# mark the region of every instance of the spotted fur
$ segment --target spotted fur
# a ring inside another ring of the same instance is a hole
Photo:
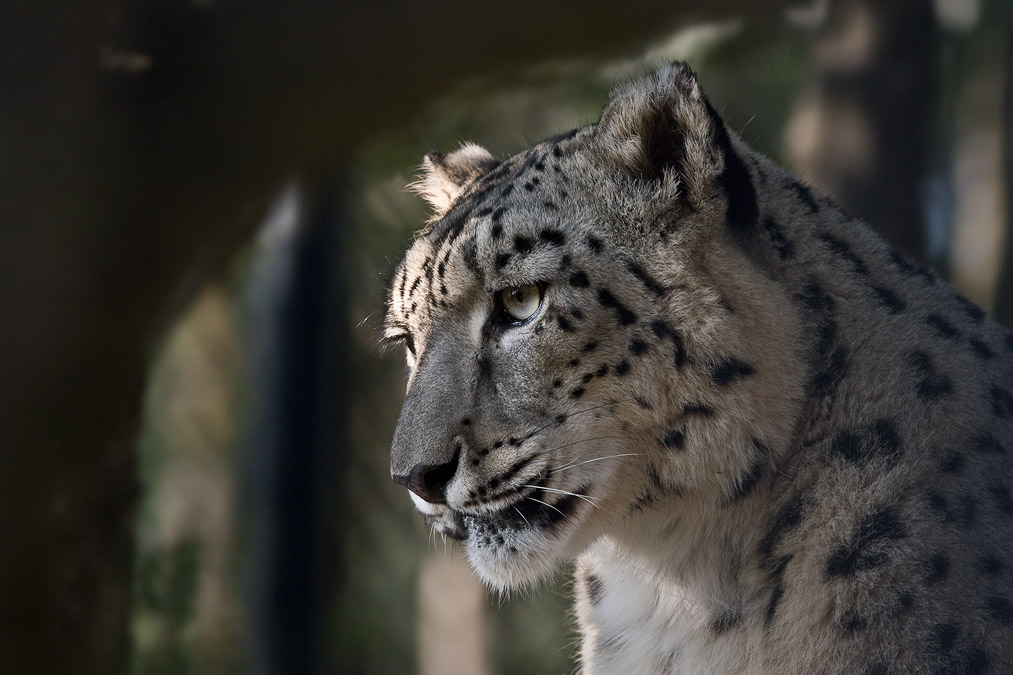
[[[1013,338],[931,273],[912,263],[826,199],[744,146],[715,114],[688,67],[673,63],[614,91],[598,122],[499,160],[475,145],[427,157],[419,188],[437,215],[416,237],[394,276],[389,293],[385,336],[409,347],[408,390],[393,442],[391,470],[435,529],[462,540],[471,564],[485,583],[501,589],[528,585],[574,557],[584,673],[1000,673],[1013,671],[1013,369]],[[505,309],[503,290],[520,288],[542,298],[532,316],[515,320]]]

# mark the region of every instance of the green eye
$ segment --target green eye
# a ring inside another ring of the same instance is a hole
[[[525,321],[532,317],[540,308],[542,300],[542,292],[539,286],[534,284],[529,284],[523,286],[507,288],[499,292],[503,309],[512,320],[519,322]]]

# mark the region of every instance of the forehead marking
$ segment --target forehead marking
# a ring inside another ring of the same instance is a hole
[[[540,173],[544,173],[550,152],[555,159],[565,156],[560,144],[578,135],[581,130],[576,129],[498,163],[487,173],[477,178],[472,187],[425,237],[428,241],[431,253],[422,263],[420,273],[412,278],[412,271],[407,267],[402,267],[398,284],[402,314],[406,316],[414,312],[418,304],[417,293],[425,280],[426,312],[431,316],[435,305],[446,306],[446,301],[435,294],[449,295],[449,288],[443,283],[451,257],[457,252],[469,269],[481,279],[486,275],[478,265],[477,248],[472,238],[470,254],[459,241],[467,232],[473,235],[476,218],[491,224],[490,235],[495,239],[503,235],[503,227],[500,222],[508,207],[504,205],[481,205],[498,188],[498,199],[503,199],[513,192],[515,182],[532,169]],[[566,235],[557,228],[547,227],[538,232],[538,243],[561,247],[566,241]],[[529,236],[518,235],[513,241],[516,252],[522,255],[531,252],[536,244]],[[498,272],[512,261],[512,253],[501,251],[494,257],[494,265]],[[538,176],[534,176],[524,185],[529,191],[541,184]],[[600,243],[592,237],[589,243],[595,252],[600,252]],[[551,210],[559,209],[555,202],[546,199],[544,206]],[[559,171],[559,162],[552,162],[553,170]],[[560,263],[566,267],[570,261],[568,256]],[[569,196],[563,191],[557,198],[565,199]],[[440,283],[434,283],[434,271]],[[405,308],[410,302],[412,306],[408,312]]]
[[[399,270],[398,274],[400,278],[399,291],[399,296],[402,301],[404,300],[405,291],[407,283],[407,278],[408,276],[407,269],[403,264]]]

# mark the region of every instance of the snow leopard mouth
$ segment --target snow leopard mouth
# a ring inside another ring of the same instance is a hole
[[[570,494],[567,494],[551,503],[532,496],[490,515],[476,516],[465,516],[464,520],[469,532],[488,530],[519,532],[533,529],[553,531],[562,526],[564,522],[574,515],[582,499],[588,498],[586,489],[580,489]],[[536,492],[544,495],[544,490]]]
[[[423,514],[425,521],[439,533],[456,541],[465,541],[468,536],[468,532],[464,514],[447,508],[436,514]]]
[[[539,486],[519,492],[517,500],[491,513],[479,514],[462,512],[447,507],[438,514],[425,515],[427,522],[443,535],[458,541],[465,541],[472,537],[486,538],[494,535],[518,534],[534,530],[555,532],[576,514],[581,502],[591,502],[589,486],[583,486],[571,492]]]

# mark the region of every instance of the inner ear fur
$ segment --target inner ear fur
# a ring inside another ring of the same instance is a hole
[[[451,153],[431,152],[424,157],[419,178],[411,187],[428,201],[434,210],[434,218],[438,218],[445,214],[469,184],[495,166],[497,162],[487,150],[476,144],[466,143]]]
[[[647,77],[617,87],[611,94],[603,110],[597,131],[600,159],[638,179],[649,181],[660,181],[678,189],[681,197],[694,202],[703,197],[724,166],[720,152],[714,145],[715,134],[722,125],[701,90],[695,75],[686,63],[663,64]]]

